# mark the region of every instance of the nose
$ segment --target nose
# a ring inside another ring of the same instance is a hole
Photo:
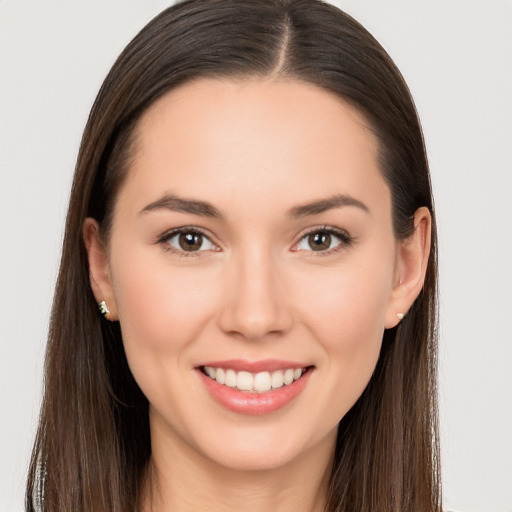
[[[223,331],[231,335],[236,335],[248,340],[257,340],[272,335],[281,335],[289,331],[293,322],[293,316],[289,301],[290,297],[284,284],[284,280],[272,258],[261,251],[253,251],[253,253],[245,256],[241,255],[230,264],[230,268],[226,270],[227,276],[224,286],[224,304],[220,314],[220,326]]]

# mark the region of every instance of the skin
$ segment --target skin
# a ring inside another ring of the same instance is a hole
[[[361,114],[335,96],[309,84],[268,78],[240,82],[205,79],[184,85],[166,94],[145,112],[137,127],[134,157],[116,202],[110,239],[104,243],[92,218],[84,223],[84,238],[89,256],[91,285],[98,301],[105,300],[110,310],[107,319],[120,321],[126,353],[133,375],[150,402],[153,501],[144,503],[147,511],[247,510],[306,511],[322,509],[338,423],[365,389],[378,359],[384,329],[398,324],[397,313],[406,313],[423,286],[430,241],[430,215],[424,207],[415,213],[415,232],[408,240],[398,241],[392,232],[390,192],[377,165],[377,143]],[[198,375],[197,366],[212,361],[232,359],[259,360],[268,358],[290,360],[314,366],[304,391],[279,411],[257,416],[234,413],[213,400]],[[223,215],[218,218],[161,208],[144,209],[167,194],[209,203]],[[161,239],[171,228],[197,226],[208,236],[199,250],[184,256],[176,238]],[[319,213],[291,218],[290,209],[339,194],[358,200],[365,207],[350,205],[338,206]],[[308,230],[321,231],[326,226],[344,231],[351,241],[332,236],[329,248],[316,252],[308,242]]]

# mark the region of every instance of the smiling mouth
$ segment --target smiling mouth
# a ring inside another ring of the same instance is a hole
[[[220,368],[209,366],[203,366],[199,368],[204,374],[221,385],[241,391],[256,394],[266,393],[273,390],[288,386],[301,378],[306,373],[310,371],[313,367],[294,368],[272,371],[273,372],[266,371],[255,373],[244,371],[236,371],[232,369]]]

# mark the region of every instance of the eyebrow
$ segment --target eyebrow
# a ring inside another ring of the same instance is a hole
[[[210,203],[203,201],[181,198],[173,194],[165,194],[164,196],[144,207],[140,212],[140,214],[146,213],[160,209],[186,213],[213,218],[220,219],[224,218],[221,212]],[[330,197],[314,201],[301,205],[296,206],[287,211],[288,218],[296,219],[319,214],[329,210],[349,206],[356,207],[364,211],[369,213],[368,207],[363,203],[357,199],[345,194],[338,194]]]
[[[288,216],[293,219],[301,218],[312,215],[316,215],[332,209],[350,206],[358,208],[369,214],[369,208],[362,202],[351,196],[342,194],[338,194],[327,198],[315,201],[294,207],[287,212]]]
[[[223,217],[219,210],[209,203],[208,202],[182,198],[171,194],[166,194],[161,198],[149,204],[142,209],[140,213],[145,213],[159,209],[163,209],[214,218],[221,218]]]

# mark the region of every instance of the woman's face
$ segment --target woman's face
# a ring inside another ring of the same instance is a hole
[[[362,116],[338,98],[314,86],[294,81],[253,79],[242,83],[203,79],[170,92],[149,108],[138,125],[130,169],[116,201],[108,250],[108,272],[113,288],[103,294],[114,317],[120,320],[127,359],[136,380],[149,401],[153,447],[168,444],[230,468],[261,469],[279,467],[306,453],[333,450],[338,422],[358,399],[370,378],[378,358],[384,329],[397,323],[394,290],[398,285],[397,243],[392,230],[390,192],[377,166],[377,143]]]

